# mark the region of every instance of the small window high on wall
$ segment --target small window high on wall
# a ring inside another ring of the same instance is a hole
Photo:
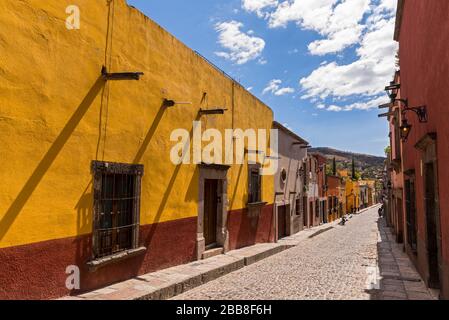
[[[260,203],[262,200],[262,177],[260,173],[260,165],[256,164],[250,164],[249,167],[249,176],[248,178],[249,182],[248,199],[248,203]]]

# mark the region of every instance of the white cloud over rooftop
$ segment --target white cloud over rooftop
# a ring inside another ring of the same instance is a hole
[[[244,64],[260,57],[265,47],[265,41],[261,38],[254,36],[252,32],[245,32],[241,30],[244,26],[242,23],[233,20],[231,21],[223,22],[215,24],[215,29],[218,33],[218,43],[226,50],[215,52],[216,55],[231,61],[237,64]]]
[[[391,79],[395,70],[395,54],[397,50],[397,45],[393,40],[396,6],[397,0],[286,0],[282,1],[266,0],[242,0],[242,8],[249,12],[254,12],[262,19],[266,20],[268,27],[273,29],[286,27],[292,23],[302,30],[309,30],[317,32],[318,38],[307,45],[309,54],[321,56],[329,55],[326,60],[308,75],[301,78],[299,84],[302,89],[302,98],[314,102],[323,101],[319,105],[322,109],[328,99],[335,101],[345,98],[359,98],[360,102],[345,106],[338,106],[334,104],[325,108],[330,111],[344,111],[369,109],[375,107],[374,103],[365,102],[371,99],[376,102],[380,101],[379,95],[385,86]],[[356,57],[352,61],[344,60],[344,50],[354,45]]]

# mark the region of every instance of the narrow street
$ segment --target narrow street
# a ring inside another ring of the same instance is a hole
[[[377,207],[352,217],[345,226],[333,225],[333,228],[302,241],[298,246],[266,259],[175,297],[180,300],[215,299],[361,299],[433,299],[408,259],[394,242],[389,231],[383,224],[383,219],[378,223]]]
[[[449,77],[449,0],[326,0],[144,1],[138,0],[66,1],[0,0],[0,140],[2,160],[0,194],[0,300],[127,300],[168,301],[184,306],[176,315],[194,315],[196,301],[212,300],[211,306],[234,301],[313,300],[449,300],[449,172],[448,125]]]

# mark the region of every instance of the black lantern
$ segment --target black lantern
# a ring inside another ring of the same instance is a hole
[[[408,122],[407,119],[403,119],[402,121],[402,125],[400,127],[400,135],[402,140],[405,141],[406,141],[408,137],[412,127]]]

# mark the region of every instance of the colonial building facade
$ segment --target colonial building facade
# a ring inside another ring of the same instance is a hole
[[[447,16],[449,9],[449,2],[444,0],[427,1],[411,0],[399,0],[396,23],[395,40],[399,42],[399,62],[400,70],[388,88],[391,100],[390,109],[391,151],[388,170],[390,174],[387,181],[389,218],[398,236],[398,241],[404,241],[404,247],[429,287],[439,289],[442,298],[449,299],[449,208],[448,193],[449,169],[446,164],[449,158],[449,129],[447,121],[449,114],[447,103],[449,99],[449,79],[448,75],[449,61],[447,54],[449,50],[449,20]]]
[[[307,152],[308,142],[303,139],[289,129],[277,122],[273,122],[273,128],[278,130],[279,140],[279,168],[274,180],[275,184],[275,202],[277,233],[277,238],[279,239],[296,233],[304,228],[305,214],[307,210],[307,199],[304,181],[304,161],[307,157]]]
[[[0,5],[1,80],[0,85],[0,144],[2,148],[2,162],[0,194],[0,298],[54,298],[79,292],[66,287],[67,267],[80,268],[80,291],[90,290],[146,273],[257,243],[275,241],[273,210],[274,182],[272,175],[260,176],[261,159],[248,164],[250,147],[244,143],[246,151],[243,164],[201,163],[189,162],[191,141],[171,140],[173,131],[180,129],[200,137],[210,129],[217,129],[225,136],[224,129],[265,130],[269,142],[274,113],[245,89],[123,0],[105,1],[77,1],[81,15],[80,29],[68,30],[65,22],[70,1],[25,1],[3,0]],[[182,145],[182,162],[176,165],[171,159],[171,149],[177,143]],[[20,12],[20,18],[12,12]]]

